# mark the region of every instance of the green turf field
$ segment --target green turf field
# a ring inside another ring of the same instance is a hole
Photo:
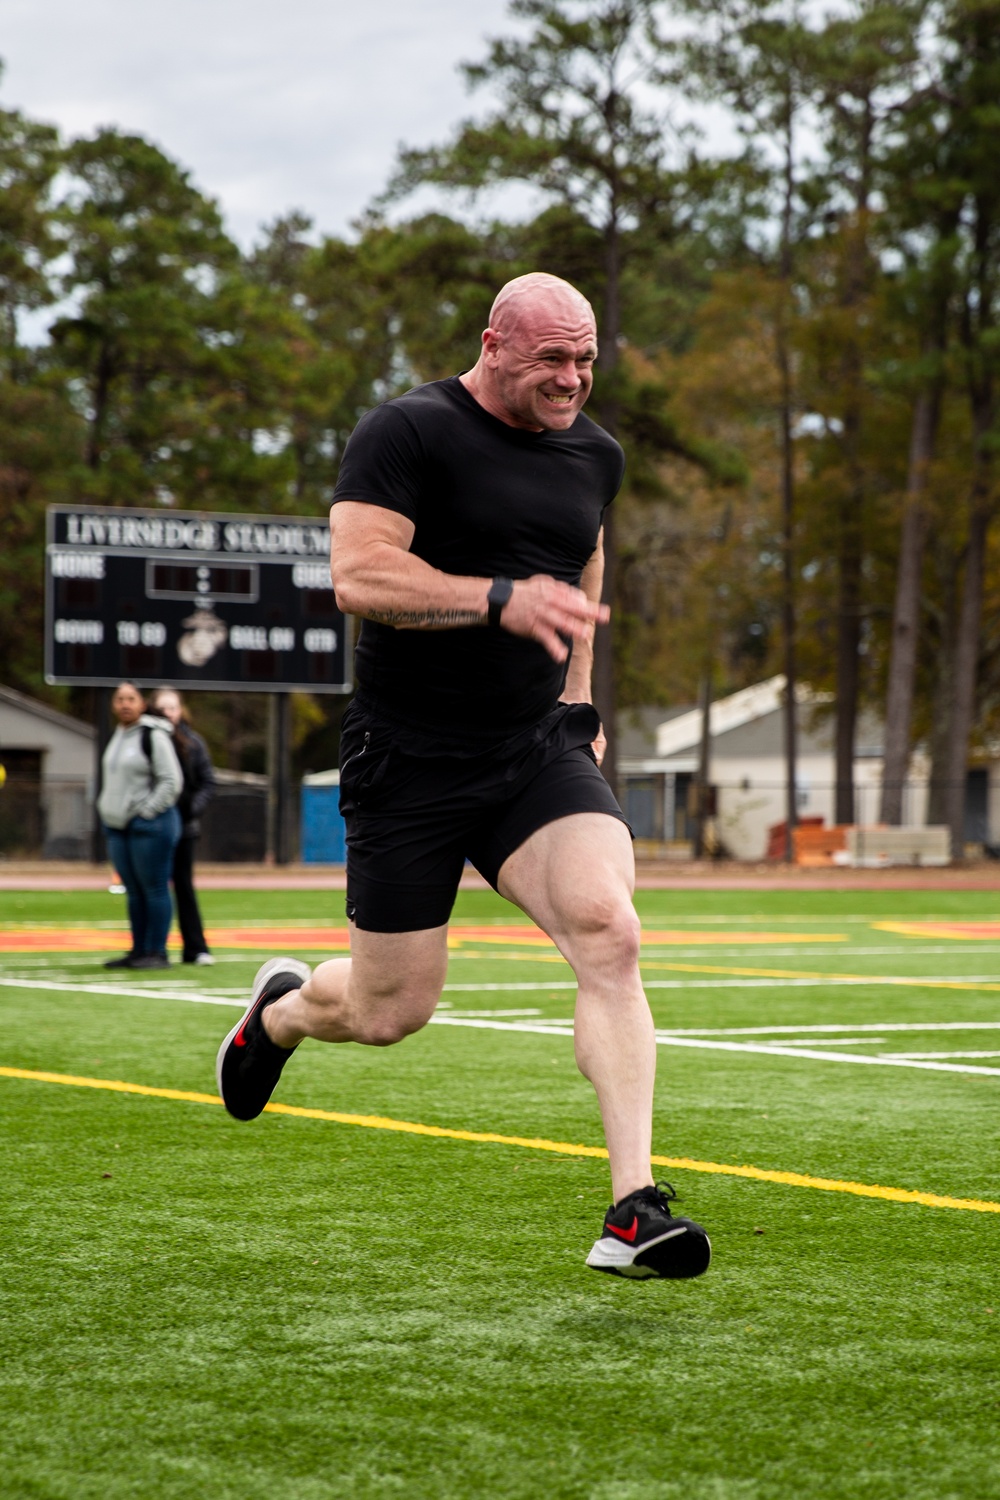
[[[963,893],[644,893],[637,897],[645,928],[644,970],[660,1037],[655,1152],[697,1164],[660,1169],[713,1238],[713,1268],[697,1282],[638,1284],[596,1275],[582,1264],[609,1202],[605,1162],[548,1145],[601,1145],[596,1101],[573,1065],[571,974],[550,950],[489,935],[524,918],[492,894],[463,893],[458,922],[481,930],[454,949],[440,1023],[391,1050],[302,1046],[275,1098],[315,1117],[273,1113],[241,1126],[214,1103],[214,1055],[264,954],[231,948],[214,968],[106,975],[99,952],[8,951],[0,955],[3,1175],[0,1288],[0,1494],[7,1500],[332,1500],[337,1497],[797,1500],[987,1500],[1000,1492],[1000,1169],[1000,926],[969,939],[914,923],[1000,923],[1000,896]],[[120,896],[0,895],[0,940],[17,927],[106,931],[109,951],[123,946]],[[341,924],[342,895],[224,892],[203,898],[210,926]],[[933,1206],[859,1194],[858,1185],[908,1191],[967,1206]],[[439,1127],[453,1135],[406,1134],[391,1121]],[[84,1080],[145,1086],[145,1095],[89,1086]],[[384,1117],[381,1129],[322,1116]],[[733,1174],[747,1164],[786,1182]],[[463,1139],[493,1133],[538,1145]]]

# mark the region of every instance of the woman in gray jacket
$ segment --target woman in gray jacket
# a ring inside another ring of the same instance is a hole
[[[132,944],[129,952],[104,964],[106,968],[152,969],[169,967],[166,944],[173,912],[169,884],[175,847],[180,836],[181,822],[176,806],[184,781],[172,740],[172,727],[161,717],[145,713],[145,700],[134,682],[121,682],[115,690],[111,707],[119,722],[102,760],[102,787],[96,806],[107,838],[109,856],[126,888]]]

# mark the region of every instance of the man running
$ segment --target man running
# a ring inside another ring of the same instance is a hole
[[[575,1059],[599,1096],[615,1201],[586,1263],[595,1269],[635,1278],[697,1276],[709,1266],[710,1241],[699,1224],[671,1216],[669,1185],[654,1186],[650,1158],[656,1043],[638,966],[640,927],[632,902],[634,863],[629,828],[598,766],[605,740],[591,698],[592,633],[609,615],[601,604],[603,513],[621,485],[625,461],[617,442],[582,414],[597,353],[595,317],[587,300],[566,281],[537,272],[506,284],[494,304],[474,369],[415,389],[365,415],[347,445],[331,512],[331,573],[340,609],[363,618],[356,653],[357,692],[343,723],[340,792],[348,839],[347,913],[351,924],[351,956],[310,968],[288,957],[271,960],[257,974],[248,1011],[219,1048],[219,1090],[230,1114],[248,1120],[262,1112],[290,1055],[303,1039],[388,1046],[426,1025],[435,1010],[446,975],[448,923],[466,857],[547,933],[573,968],[577,981]]]

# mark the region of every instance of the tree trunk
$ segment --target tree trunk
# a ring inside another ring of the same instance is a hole
[[[949,736],[952,712],[953,671],[959,591],[958,560],[949,548],[935,558],[942,604],[933,696],[929,750],[931,762],[927,814],[927,825],[941,825],[947,822],[947,776]]]
[[[854,764],[857,712],[860,679],[861,591],[863,558],[862,515],[864,492],[860,475],[855,473],[841,516],[838,552],[838,582],[835,743],[835,820],[838,825],[855,823],[854,790]],[[853,424],[855,431],[848,441],[853,448],[857,442],[858,412],[849,411],[845,427]]]
[[[699,760],[696,786],[697,796],[695,831],[692,853],[697,860],[703,858],[706,851],[706,823],[709,811],[712,681],[710,661],[703,674],[699,697],[702,714],[699,747]]]
[[[93,412],[88,435],[86,462],[89,468],[96,471],[100,466],[105,424],[110,395],[110,391],[113,374],[112,360],[106,343],[102,343],[98,359],[93,392]]]
[[[966,784],[970,737],[974,718],[987,538],[992,513],[989,461],[984,456],[970,498],[969,532],[966,552],[964,582],[955,648],[951,712],[948,741],[946,780],[946,821],[951,831],[953,858],[962,858],[964,849]]]
[[[903,795],[909,767],[911,728],[919,635],[922,565],[928,522],[925,499],[929,467],[934,451],[941,404],[941,388],[939,380],[931,389],[919,391],[913,410],[907,486],[902,522],[885,716],[884,756],[880,822],[898,826],[903,820]]]
[[[614,618],[617,553],[614,505],[604,512],[604,577],[602,599],[612,611],[611,624],[595,631],[593,681],[594,701],[602,721],[607,742],[602,770],[613,792],[618,795],[617,738],[616,727],[616,678],[614,656]],[[603,390],[598,410],[600,423],[613,438],[618,438],[620,427],[620,406],[617,383],[618,345],[620,330],[620,236],[617,207],[613,200],[604,235],[606,283],[602,324],[598,334]]]
[[[780,355],[785,392],[781,414],[782,454],[782,541],[783,563],[782,625],[785,686],[783,734],[786,788],[786,837],[785,858],[788,863],[794,862],[794,829],[797,823],[797,734],[796,711],[797,685],[795,599],[794,576],[794,485],[790,403],[788,388],[787,352],[783,339]]]
[[[855,823],[854,764],[860,678],[860,653],[862,617],[865,478],[861,454],[862,418],[865,404],[861,312],[869,277],[868,229],[872,134],[875,127],[871,97],[866,97],[859,140],[854,213],[845,248],[846,261],[842,305],[850,321],[843,363],[845,397],[843,446],[850,486],[839,519],[835,755],[835,821],[838,825]]]
[[[974,475],[968,503],[968,528],[962,597],[956,642],[947,762],[947,822],[951,832],[953,859],[964,856],[966,783],[970,741],[975,712],[987,539],[995,508],[992,449],[997,412],[994,391],[995,328],[994,316],[997,270],[995,231],[1000,210],[992,170],[975,196],[973,273],[965,295],[960,326],[965,353],[973,440]],[[994,66],[992,33],[988,28],[976,37],[977,64]]]
[[[780,259],[781,293],[777,320],[776,353],[779,375],[779,418],[781,466],[782,626],[785,685],[785,700],[783,732],[786,788],[786,827],[785,858],[788,863],[794,862],[794,831],[797,821],[797,686],[794,535],[795,515],[794,458],[792,426],[793,405],[789,324],[791,311],[792,249],[792,220],[795,185],[793,127],[794,102],[789,81],[786,102],[784,188]]]

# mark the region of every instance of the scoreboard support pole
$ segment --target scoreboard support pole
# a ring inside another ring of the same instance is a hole
[[[294,841],[293,818],[294,803],[291,781],[291,694],[279,691],[270,697],[268,748],[268,770],[269,784],[267,857],[277,865],[286,865],[291,862]]]
[[[284,692],[277,694],[276,777],[276,823],[275,860],[277,864],[286,865],[291,862],[293,842],[292,815],[293,803],[291,781],[291,694]]]
[[[101,789],[103,756],[113,732],[111,721],[111,704],[113,689],[106,687],[96,687],[93,691],[93,707],[95,732],[93,779],[93,819],[91,833],[91,861],[96,865],[103,864],[106,859],[105,841],[96,807],[97,798]]]

